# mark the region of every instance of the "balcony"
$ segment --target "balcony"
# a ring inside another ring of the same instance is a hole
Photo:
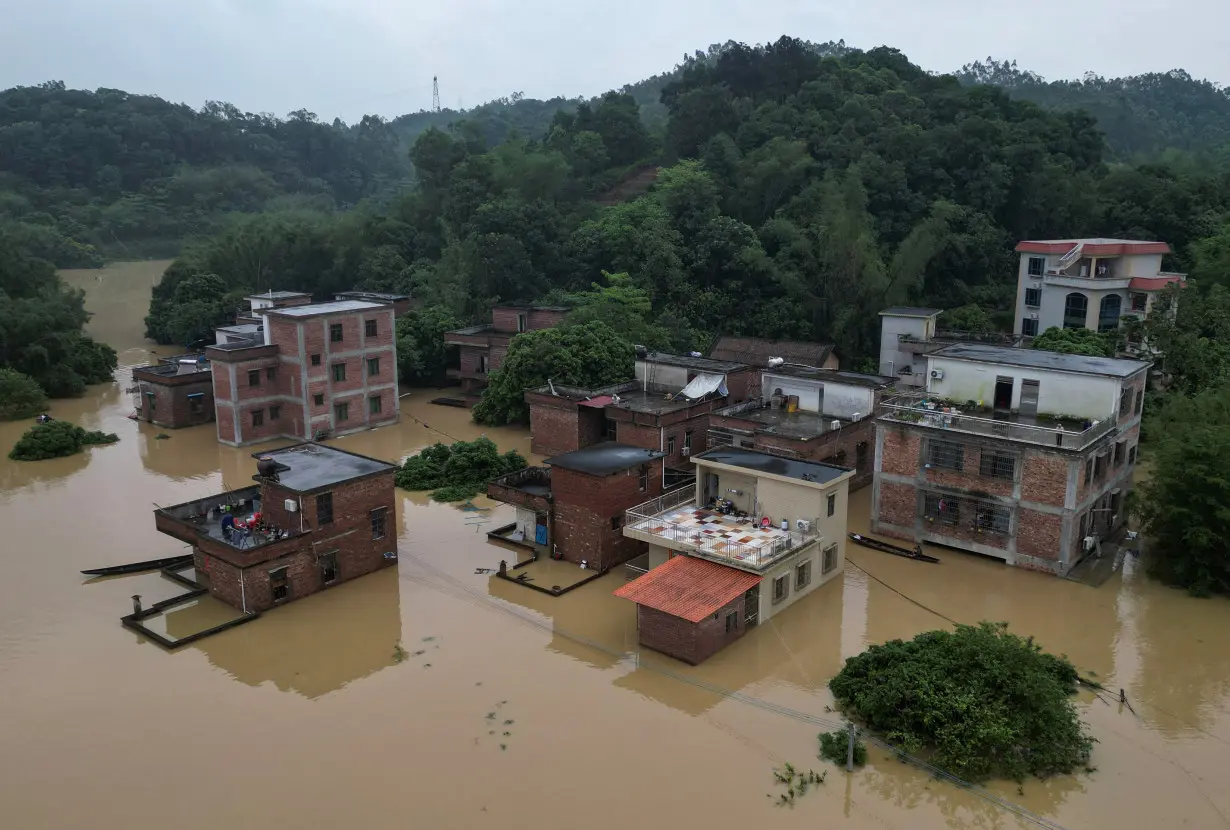
[[[529,467],[505,475],[488,482],[487,492],[488,498],[541,512],[549,511],[552,500],[550,467]]]
[[[762,528],[753,520],[742,520],[696,506],[694,487],[685,487],[626,511],[624,529],[625,536],[741,569],[761,572],[821,538],[813,521],[811,530],[783,530],[773,527]]]
[[[1043,284],[1050,286],[1081,289],[1110,290],[1126,290],[1131,282],[1131,277],[1101,276],[1083,276],[1068,274],[1062,272],[1048,271],[1043,278]]]
[[[1033,416],[979,409],[967,405],[960,407],[955,403],[927,393],[907,393],[886,399],[883,404],[886,411],[880,420],[888,424],[914,425],[993,438],[1025,442],[1051,448],[1082,450],[1116,429],[1116,422],[1113,416],[1096,421],[1071,418],[1059,415],[1040,414]]]
[[[228,505],[236,519],[249,519],[259,504],[262,489],[257,485],[211,496],[190,502],[155,510],[155,525],[157,530],[239,566],[281,555],[297,548],[299,544],[298,537],[308,532],[297,525],[286,527],[275,527],[266,522],[253,529],[237,528],[228,533],[223,531],[221,505]]]

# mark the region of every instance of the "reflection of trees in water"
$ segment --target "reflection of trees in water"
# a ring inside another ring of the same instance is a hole
[[[1196,599],[1181,591],[1150,582],[1138,587],[1137,642],[1140,658],[1140,673],[1131,690],[1133,704],[1138,714],[1170,737],[1190,735],[1193,729],[1210,730],[1230,701],[1230,602],[1224,598]]]
[[[899,807],[910,810],[926,805],[933,805],[939,809],[948,827],[972,830],[987,828],[1016,828],[1024,823],[1002,807],[959,786],[934,777],[914,766],[880,752],[873,759],[876,766],[855,774],[863,786],[883,799]],[[1074,793],[1085,793],[1084,783],[1076,776],[1059,776],[1043,781],[1033,778],[1022,785],[1024,796],[1017,792],[1010,783],[996,782],[987,788],[992,794],[1036,813],[1052,814]]]
[[[0,463],[0,490],[7,491],[31,485],[57,485],[84,468],[89,464],[91,448],[87,448],[79,453],[66,457],[36,461],[10,461],[6,455],[17,438],[7,446],[0,447],[3,459]]]

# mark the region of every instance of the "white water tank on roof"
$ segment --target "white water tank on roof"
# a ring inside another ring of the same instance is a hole
[[[780,366],[785,362],[784,358],[778,357],[770,357],[768,360],[768,368],[776,368]]]

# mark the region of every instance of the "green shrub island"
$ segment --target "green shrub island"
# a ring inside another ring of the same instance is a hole
[[[98,431],[89,431],[65,421],[52,421],[47,423],[37,424],[25,433],[9,453],[9,458],[14,460],[33,461],[68,456],[78,453],[87,445],[116,443],[119,439],[114,433],[105,433]]]
[[[844,766],[847,759],[849,736],[848,732],[843,730],[836,730],[828,733],[820,733],[818,736],[820,748],[819,757],[837,764]],[[867,748],[865,743],[856,736],[853,757],[854,765],[860,767],[867,763]]]
[[[955,631],[928,631],[909,641],[893,640],[847,660],[844,669],[830,681],[830,688],[843,710],[882,738],[910,753],[926,751],[935,765],[970,781],[1004,777],[1019,781],[1031,775],[1043,778],[1088,766],[1093,742],[1070,699],[1079,684],[1076,669],[1064,658],[1045,653],[1033,640],[1008,633],[1007,624],[983,622],[976,626],[959,625]],[[845,740],[840,741],[841,758],[844,764]]]
[[[34,417],[48,408],[47,396],[36,381],[23,373],[7,368],[0,368],[0,420],[15,420]]]
[[[496,477],[525,468],[528,462],[518,453],[512,450],[501,454],[494,442],[484,436],[474,441],[459,441],[449,446],[437,443],[406,459],[395,475],[395,485],[404,489],[418,491],[431,490],[431,499],[438,501],[450,502],[468,499],[484,491],[486,483]]]

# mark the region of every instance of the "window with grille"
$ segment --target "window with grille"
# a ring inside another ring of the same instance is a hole
[[[1010,480],[1014,478],[1015,471],[1016,457],[1012,454],[996,451],[982,450],[980,462],[980,473],[984,476],[1006,479]]]
[[[319,564],[321,574],[322,584],[328,585],[336,581],[338,572],[336,551],[320,555]]]
[[[257,427],[262,426],[264,422],[264,411],[259,409],[252,412],[252,426]]]
[[[311,366],[317,366],[321,365],[321,354],[311,354]]]
[[[1121,393],[1118,416],[1121,418],[1130,414],[1133,401],[1133,390],[1129,388],[1123,388]]]
[[[317,494],[316,501],[316,509],[317,525],[323,525],[333,523],[333,503],[332,492]]]
[[[960,501],[954,497],[934,494],[926,494],[924,505],[924,516],[931,521],[952,525],[958,524],[960,516]]]
[[[772,601],[775,604],[785,600],[788,596],[789,592],[789,574],[776,577],[773,582]]]
[[[1137,448],[1134,446],[1128,449],[1128,465],[1134,464],[1136,460]]]
[[[288,568],[284,567],[272,569],[269,573],[272,601],[277,602],[283,601],[289,598]]]
[[[615,440],[617,432],[617,422],[613,419],[605,418],[604,437],[608,440]]]
[[[830,517],[834,516],[836,511],[836,494],[829,494],[827,497],[827,516]]]
[[[639,472],[639,479],[638,483],[640,492],[646,492],[648,485],[649,468],[648,465],[641,465]]]
[[[380,374],[380,358],[369,358],[367,361],[368,376],[375,376]]]
[[[1022,336],[1034,337],[1038,335],[1039,321],[1035,319],[1023,318],[1022,321]]]
[[[1137,389],[1135,393],[1134,414],[1141,414],[1143,407],[1143,389]]]
[[[1010,531],[1010,521],[1011,513],[1009,508],[1003,506],[986,503],[979,503],[975,510],[975,521],[977,529],[983,532],[1007,535]]]
[[[248,385],[251,387],[258,387],[260,384],[260,372],[258,369],[248,370]]]
[[[667,437],[666,447],[666,451],[667,455],[673,455],[675,452],[675,435],[671,435]]]
[[[1025,292],[1025,304],[1027,307],[1038,308],[1041,304],[1041,288],[1027,288]]]
[[[332,364],[332,378],[334,382],[341,382],[346,380],[346,365],[343,363]]]
[[[370,520],[373,540],[383,539],[386,534],[386,530],[387,508],[382,507],[370,510]]]
[[[1045,267],[1045,257],[1029,257],[1027,267],[1027,273],[1031,276],[1043,276]]]
[[[337,421],[344,421],[348,420],[349,412],[349,402],[343,402],[334,404],[334,416]]]
[[[928,463],[934,467],[959,471],[963,471],[964,453],[964,448],[961,444],[945,441],[933,441],[929,441],[928,452]]]
[[[738,616],[737,611],[727,612],[725,619],[725,630],[727,634],[738,629]]]
[[[831,544],[823,550],[822,559],[822,574],[827,574],[833,571],[837,566],[837,560],[838,548],[836,544]]]
[[[323,406],[324,402],[324,394],[315,394],[313,398],[314,404],[316,406]]]
[[[330,341],[336,343],[343,342],[343,328],[342,324],[331,324],[329,328],[330,332]]]
[[[801,590],[809,584],[811,579],[811,562],[807,561],[798,565],[795,570],[795,590]]]
[[[382,398],[378,395],[369,396],[369,414],[375,415],[377,414],[381,414],[382,410]]]
[[[365,320],[365,337],[373,337],[377,336],[377,320]]]
[[[1078,329],[1085,328],[1088,308],[1088,300],[1086,296],[1077,292],[1072,292],[1065,297],[1064,329]]]

